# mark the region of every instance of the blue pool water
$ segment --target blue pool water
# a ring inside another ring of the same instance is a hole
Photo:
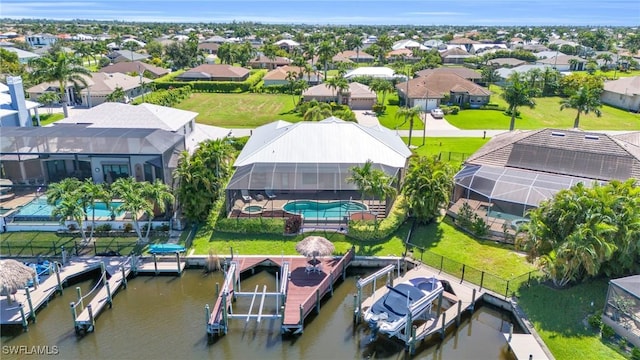
[[[366,211],[367,209],[366,205],[358,202],[348,201],[342,201],[322,202],[307,200],[296,200],[285,204],[283,208],[286,212],[298,214],[302,214],[305,219],[324,220],[339,220],[353,212],[362,211]]]
[[[50,217],[54,207],[48,204],[46,197],[43,196],[35,199],[22,207],[16,212],[15,216],[23,218],[24,217],[35,217],[39,218],[46,217]],[[98,202],[94,204],[96,217],[109,217],[111,214],[111,210],[107,208],[105,203]],[[112,202],[111,206],[116,214],[118,214],[118,208],[123,204],[120,202]],[[92,207],[87,207],[87,214],[90,218],[93,214]]]

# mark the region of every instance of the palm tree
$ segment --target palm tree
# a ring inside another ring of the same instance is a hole
[[[509,104],[508,111],[511,116],[510,125],[510,131],[513,131],[515,126],[515,118],[517,114],[517,108],[520,106],[528,106],[531,108],[535,107],[535,103],[533,99],[533,91],[523,79],[520,74],[514,72],[507,80],[507,83],[501,96]]]
[[[499,75],[497,71],[494,67],[490,66],[484,66],[481,70],[482,80],[487,84],[487,88],[490,89],[491,84],[496,82],[500,79]]]
[[[577,115],[574,121],[574,128],[578,128],[579,126],[581,112],[587,114],[591,112],[595,113],[597,117],[601,117],[601,109],[602,105],[600,101],[600,89],[591,89],[588,85],[584,85],[576,92],[566,99],[563,99],[560,108],[560,110],[567,108],[577,109]]]
[[[69,99],[67,95],[67,86],[71,83],[77,88],[81,85],[85,87],[88,85],[85,77],[90,77],[91,73],[86,68],[82,67],[78,58],[68,56],[63,51],[33,59],[30,64],[33,70],[32,73],[33,78],[43,82],[57,82],[58,84],[63,111],[65,118],[68,117],[68,112],[67,103]]]
[[[303,121],[320,121],[332,116],[331,105],[324,103],[320,103],[320,104],[311,108],[307,110],[303,116]]]
[[[399,108],[396,113],[396,119],[400,118],[404,118],[406,120],[402,124],[397,127],[404,125],[408,120],[410,125],[409,134],[408,145],[411,146],[412,130],[413,130],[414,122],[415,118],[419,116],[421,112],[421,108],[419,106],[415,106],[411,108],[407,107]]]
[[[380,60],[379,58],[380,63],[384,64],[385,55],[392,49],[393,41],[388,35],[384,34],[379,37],[377,43],[376,41],[377,46],[379,46],[381,50],[379,54],[380,56]]]
[[[87,57],[91,56],[92,52],[90,45],[87,43],[81,42],[77,42],[74,47],[74,54],[78,57],[80,58],[81,63],[84,58]]]
[[[286,79],[288,81],[290,93],[292,96],[294,108],[296,104],[295,99],[294,86],[298,78],[298,76],[297,72],[293,71],[287,71],[285,80]]]
[[[76,178],[66,178],[58,182],[52,183],[47,187],[46,193],[47,203],[54,206],[67,195],[74,192],[81,187],[82,183]]]
[[[382,95],[382,99],[381,101],[382,105],[385,105],[386,95],[394,89],[393,85],[394,84],[389,81],[382,79],[375,79],[371,82],[370,86],[371,90],[375,91],[377,93]]]
[[[351,175],[346,179],[347,183],[355,184],[359,191],[361,195],[361,201],[363,201],[367,195],[371,194],[373,189],[372,180],[373,164],[372,160],[368,160],[361,166],[355,166],[350,169]]]
[[[55,103],[59,103],[60,101],[60,96],[59,94],[55,92],[47,91],[38,97],[38,102],[45,103],[43,104],[48,105],[48,113],[51,114],[52,110],[52,105]]]
[[[91,229],[89,237],[90,239],[94,237],[93,236],[95,229],[95,205],[96,201],[100,201],[106,204],[106,208],[110,208],[111,200],[111,194],[106,188],[104,184],[96,184],[90,179],[86,179],[82,184],[80,190],[82,196],[85,200],[86,205],[89,205],[92,210],[91,225]],[[86,207],[84,207],[84,208],[86,212]]]
[[[71,219],[77,223],[82,238],[84,243],[88,243],[84,229],[84,220],[86,216],[86,212],[77,195],[73,193],[67,193],[54,207],[51,215],[55,217],[60,217],[60,224],[65,225],[67,220]]]
[[[105,100],[107,102],[124,102],[125,100],[125,95],[126,95],[122,87],[118,86],[117,86],[113,92],[108,95],[107,96]]]
[[[347,49],[351,50],[356,49],[356,63],[359,63],[359,52],[360,50],[363,46],[363,41],[362,37],[359,36],[354,34],[351,34],[346,37],[345,42]]]
[[[402,191],[405,196],[410,215],[414,217],[421,223],[429,223],[440,216],[440,211],[447,202],[451,193],[453,186],[453,169],[448,163],[439,161],[435,156],[432,157],[411,157],[409,167],[402,189]]]
[[[310,42],[302,45],[303,55],[304,53],[305,58],[311,61],[311,65],[313,68],[314,63],[314,59],[317,54],[317,48],[315,44]]]
[[[154,216],[156,208],[160,212],[165,212],[167,208],[167,204],[174,203],[175,198],[168,186],[158,179],[157,179],[152,183],[146,182],[144,183],[143,194],[146,200],[153,204]],[[148,216],[148,220],[145,238],[149,238],[153,216]]]
[[[328,64],[336,53],[336,48],[331,42],[327,41],[322,41],[319,46],[317,52],[319,59],[323,64],[324,76],[325,82],[327,78]]]
[[[145,242],[149,240],[142,235],[138,220],[138,216],[142,212],[150,217],[153,213],[153,208],[150,202],[145,197],[145,187],[143,183],[137,182],[131,177],[121,177],[112,183],[111,187],[112,191],[116,197],[122,200],[122,204],[119,209],[132,213],[132,220],[134,228],[140,242]]]

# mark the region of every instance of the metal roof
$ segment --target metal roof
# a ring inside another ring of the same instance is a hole
[[[609,282],[623,289],[629,293],[636,296],[636,297],[640,297],[640,275],[634,275],[632,276],[625,277],[623,278],[613,279]]]
[[[404,168],[407,158],[411,155],[411,151],[396,133],[381,126],[373,127],[366,127],[354,122],[347,122],[334,117],[318,122],[312,122],[304,121],[293,124],[285,121],[277,121],[260,127],[255,130],[234,164],[235,168],[255,163],[288,163],[363,164],[370,159],[374,164],[379,164],[397,168]]]
[[[102,128],[91,128],[80,125],[59,125],[48,127],[4,127],[0,135],[0,155],[54,154],[86,154],[127,155],[160,154],[174,147],[179,142],[183,141],[183,136],[168,131],[152,129]]]

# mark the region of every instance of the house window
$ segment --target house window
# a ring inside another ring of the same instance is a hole
[[[147,181],[152,182],[153,180],[153,174],[152,165],[148,164],[145,164],[144,167],[144,180]]]
[[[102,166],[103,170],[104,177],[104,181],[108,183],[112,183],[114,181],[119,178],[125,178],[130,177],[129,165],[125,164],[106,164]]]

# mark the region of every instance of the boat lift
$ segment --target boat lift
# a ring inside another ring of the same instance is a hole
[[[281,267],[281,272],[276,274],[276,286],[277,292],[267,292],[267,287],[265,284],[261,290],[258,284],[252,292],[241,292],[238,262],[232,261],[226,271],[225,279],[221,291],[218,291],[218,283],[216,287],[217,299],[212,312],[208,303],[205,307],[207,322],[206,330],[209,337],[222,335],[228,333],[229,319],[243,319],[247,322],[254,318],[259,324],[263,318],[270,319],[283,319],[283,314],[280,310],[281,306],[285,303],[287,292],[287,281],[290,271],[288,262],[284,261]],[[233,309],[233,304],[238,297],[245,298],[251,298],[251,302],[249,308],[248,313],[235,313]],[[275,301],[275,314],[264,314],[263,310],[265,304],[265,300],[270,298]],[[258,297],[260,300],[259,306],[256,312],[252,311]]]

